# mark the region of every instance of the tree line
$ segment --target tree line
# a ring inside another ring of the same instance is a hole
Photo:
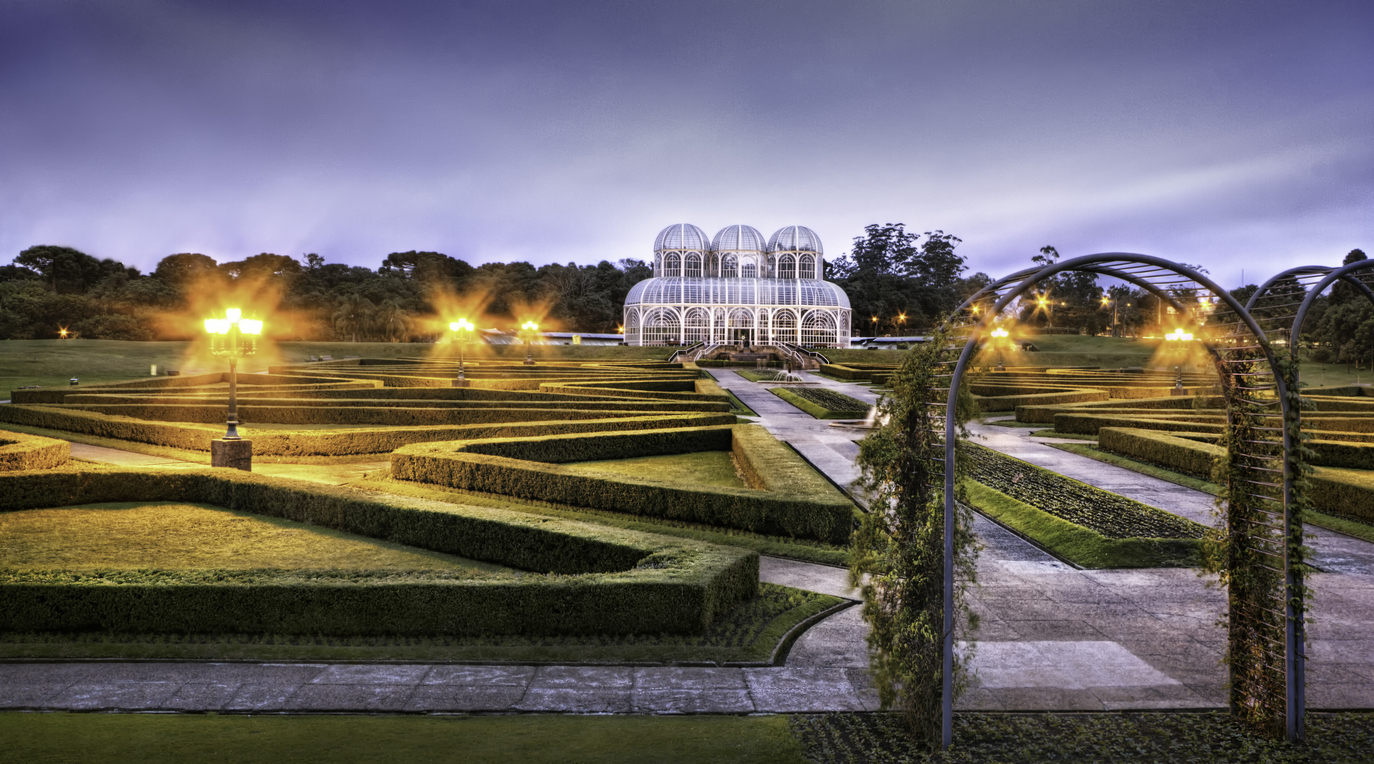
[[[179,253],[163,258],[149,275],[111,259],[99,259],[69,247],[44,245],[24,249],[10,265],[0,266],[0,339],[41,339],[58,337],[61,328],[90,339],[152,340],[189,337],[198,331],[199,321],[227,295],[275,318],[268,326],[282,339],[364,341],[421,341],[433,339],[456,314],[498,329],[534,317],[547,329],[563,328],[591,333],[617,331],[625,296],[632,285],[652,275],[651,267],[639,260],[602,261],[595,265],[553,264],[537,267],[525,262],[472,265],[443,253],[414,251],[389,253],[376,269],[329,262],[313,252],[302,259],[265,252],[239,261],[220,263],[201,253]]]

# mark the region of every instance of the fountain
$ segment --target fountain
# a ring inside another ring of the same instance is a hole
[[[864,420],[844,420],[833,422],[829,426],[850,429],[856,429],[869,430],[886,425],[889,418],[887,414],[880,414],[877,407],[871,405]]]

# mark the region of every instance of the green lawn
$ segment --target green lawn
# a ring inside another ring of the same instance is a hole
[[[0,568],[89,570],[98,569],[173,569],[428,570],[470,573],[474,576],[510,572],[508,568],[292,521],[198,504],[154,503],[108,503],[72,507],[26,510],[0,514]]]
[[[8,398],[8,391],[25,385],[68,386],[70,377],[79,377],[81,384],[105,383],[150,376],[150,365],[157,364],[159,375],[170,369],[185,374],[228,370],[227,362],[204,353],[204,344],[183,341],[145,342],[102,340],[0,340],[0,399]],[[349,356],[389,358],[422,358],[432,354],[447,360],[458,357],[450,346],[420,343],[276,342],[264,341],[257,355],[244,359],[238,368],[246,373],[265,371],[269,365],[304,362],[311,356],[330,355],[337,360]],[[592,361],[666,360],[672,349],[655,347],[587,346],[534,345],[533,354],[536,360],[563,361]],[[524,346],[472,345],[465,359],[480,363],[483,359],[520,360],[525,356]]]
[[[88,764],[183,764],[187,762],[235,762],[239,764],[350,764],[356,762],[437,762],[549,764],[683,763],[801,764],[806,761],[783,716],[760,717],[704,716],[584,716],[538,715],[433,717],[149,715],[143,714],[38,714],[4,713],[0,715],[0,761],[33,764],[80,762]]]
[[[675,483],[687,487],[698,487],[702,486],[732,488],[750,488],[742,478],[731,451],[708,451],[695,453],[642,457],[625,459],[569,463],[561,466],[578,474],[610,474],[621,477],[635,479],[648,479]]]

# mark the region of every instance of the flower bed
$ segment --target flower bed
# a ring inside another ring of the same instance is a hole
[[[1047,513],[1094,531],[1109,539],[1141,538],[1202,539],[1207,533],[1205,526],[1135,501],[1054,473],[974,444],[966,444],[970,459],[969,476],[980,483]]]

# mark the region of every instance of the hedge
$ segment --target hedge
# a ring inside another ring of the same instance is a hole
[[[1078,434],[1097,435],[1102,427],[1128,427],[1180,432],[1222,432],[1225,428],[1224,419],[1216,416],[1202,415],[1178,415],[1170,418],[1136,417],[1117,415],[1058,413],[1053,418],[1055,432],[1066,434]]]
[[[419,428],[358,429],[334,431],[250,431],[255,456],[337,456],[386,453],[408,444],[448,440],[626,430],[734,424],[736,417],[727,413],[683,413],[603,418],[599,419],[535,421],[472,425],[441,425]],[[28,426],[159,445],[194,451],[210,451],[210,441],[222,435],[223,425],[167,424],[84,411],[10,405],[0,407],[0,420]]]
[[[1181,433],[1169,433],[1130,427],[1103,427],[1098,432],[1098,446],[1101,450],[1121,455],[1211,481],[1214,460],[1226,456],[1223,447],[1183,437]]]
[[[811,539],[847,545],[857,510],[850,500],[817,474],[792,451],[755,426],[741,425],[730,427],[668,429],[656,431],[436,443],[404,447],[391,454],[391,475],[398,479],[514,497],[741,529],[771,535]],[[680,453],[705,450],[732,450],[753,488],[683,487],[674,483],[582,474],[557,466],[561,463]]]
[[[1032,405],[1066,404],[1087,402],[1104,401],[1109,399],[1108,391],[1088,388],[1063,388],[1049,392],[989,395],[979,392],[980,387],[986,390],[989,386],[975,385],[971,389],[981,412],[1015,411],[1019,406]]]
[[[68,463],[70,456],[70,443],[66,441],[8,431],[0,431],[0,471],[38,470],[59,467]]]
[[[757,594],[758,556],[753,552],[544,517],[374,494],[226,470],[166,471],[80,470],[14,473],[0,477],[0,511],[118,501],[170,501],[202,503],[302,522],[541,573],[467,580],[429,572],[328,571],[317,573],[290,571],[5,571],[0,574],[0,629],[18,631],[221,632],[238,633],[528,635],[702,631],[730,607]]]
[[[616,411],[587,408],[506,408],[406,407],[266,405],[255,402],[238,404],[238,420],[246,425],[259,424],[314,425],[321,424],[408,427],[442,425],[470,425],[533,421],[602,419],[647,413],[641,410]],[[223,421],[226,417],[227,403],[198,405],[178,404],[163,405],[102,404],[81,404],[74,408],[100,414],[146,420],[209,424]]]
[[[1225,456],[1224,447],[1183,437],[1181,433],[1168,434],[1146,430],[1123,428],[1104,428],[1099,435],[1099,448],[1176,471],[1211,480],[1211,466],[1214,460]],[[1367,522],[1374,521],[1374,473],[1319,466],[1309,478],[1312,502],[1320,512],[1358,518]],[[1319,464],[1323,450],[1318,447]],[[1186,433],[1194,438],[1199,434]]]
[[[241,408],[249,406],[315,408],[359,407],[374,409],[405,408],[468,409],[540,409],[564,411],[575,411],[593,408],[604,411],[667,412],[721,412],[730,410],[727,404],[710,402],[653,400],[647,399],[599,398],[588,401],[547,400],[455,400],[439,398],[336,398],[326,399],[297,397],[272,394],[238,395]],[[190,406],[216,404],[222,416],[228,398],[223,392],[194,395],[150,397],[146,396],[102,395],[68,396],[65,406],[85,410],[96,410],[96,406],[127,405],[150,406]]]

